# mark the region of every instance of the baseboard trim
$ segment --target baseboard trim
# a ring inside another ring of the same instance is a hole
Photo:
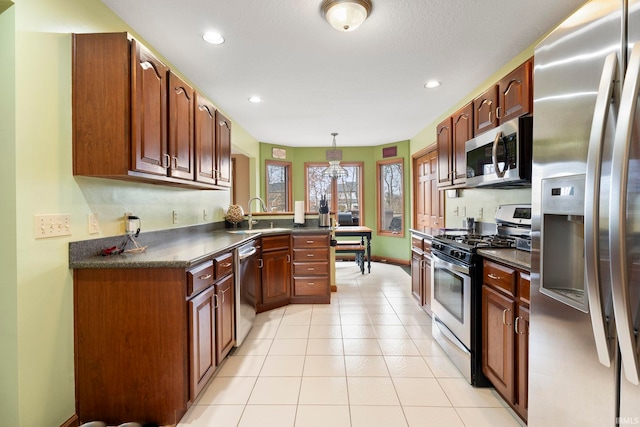
[[[79,427],[79,420],[77,414],[74,414],[74,415],[64,422],[60,427]]]
[[[409,266],[410,265],[410,261],[408,260],[395,258],[385,257],[376,256],[372,256],[372,261],[390,264],[397,265],[405,266]]]

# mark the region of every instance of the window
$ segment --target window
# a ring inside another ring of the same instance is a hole
[[[404,180],[403,159],[392,159],[394,160],[377,161],[377,168],[378,218],[378,234],[396,235],[400,237],[404,235]]]
[[[351,214],[352,225],[358,225],[363,224],[363,218],[361,210],[363,192],[362,188],[363,162],[341,162],[340,165],[347,170],[348,175],[334,180],[330,178],[322,176],[323,171],[328,167],[328,163],[305,163],[306,211],[312,213],[317,213],[320,199],[325,195],[331,212],[336,213]],[[341,221],[342,226],[349,223],[345,220]],[[341,215],[343,219],[349,215]]]
[[[291,178],[291,163],[279,161],[266,160],[266,193],[265,191],[267,207],[270,211],[283,212],[289,212],[293,211],[292,201]]]

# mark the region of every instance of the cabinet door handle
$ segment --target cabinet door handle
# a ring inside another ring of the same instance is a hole
[[[504,309],[503,312],[502,316],[503,324],[507,326],[509,326],[512,324],[507,323],[506,318],[507,312],[509,312],[512,310],[508,309]]]
[[[496,108],[496,119],[501,119],[504,117],[500,116],[500,111],[502,107],[500,106]]]
[[[178,159],[175,155],[173,158],[172,156],[174,163],[174,169],[177,169],[178,167]]]
[[[516,316],[514,328],[516,334],[520,335],[524,335],[525,333],[525,331],[521,331],[520,328],[520,321],[525,319],[519,316],[517,318]]]
[[[222,300],[223,305],[225,301],[225,294],[226,290],[221,290]]]
[[[308,244],[312,244],[315,242],[312,240],[307,240],[306,243]]]
[[[288,253],[287,255],[287,263],[290,263],[291,261],[291,257]]]
[[[312,254],[307,254],[307,257],[313,257],[316,255]]]
[[[492,279],[497,280],[501,280],[502,278],[501,276],[497,276],[491,273],[490,272],[487,276]]]
[[[258,259],[258,268],[263,268],[263,259]]]
[[[312,267],[308,267],[307,270],[309,271],[313,271],[316,269]]]
[[[220,265],[222,266],[220,267],[226,268],[231,267],[232,264],[230,263],[225,263]]]
[[[210,274],[205,274],[207,275],[203,275],[198,278],[201,280],[206,280],[211,278],[213,276]]]
[[[219,307],[218,300],[218,295],[216,294],[214,294],[214,298],[215,302],[214,308],[218,309],[217,308]]]
[[[171,158],[169,154],[163,154],[163,158],[167,161],[161,166],[165,169],[169,169],[170,168]]]
[[[315,285],[315,282],[307,282],[307,285],[310,286],[311,286]]]

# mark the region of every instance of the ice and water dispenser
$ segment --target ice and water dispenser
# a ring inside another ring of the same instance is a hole
[[[540,292],[548,296],[584,312],[588,312],[588,305],[585,275],[584,234],[585,174],[542,179],[541,238]]]

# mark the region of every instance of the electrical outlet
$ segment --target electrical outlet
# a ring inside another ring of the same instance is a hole
[[[99,234],[100,232],[99,224],[98,219],[98,214],[94,213],[90,213],[88,216],[88,230],[89,234]]]
[[[208,219],[207,210],[205,209],[204,208],[202,212],[203,216],[203,220],[207,220]]]
[[[71,214],[43,214],[34,216],[34,234],[36,239],[55,237],[69,235],[71,235]]]
[[[461,207],[461,216],[466,217],[466,207]]]
[[[172,218],[173,224],[177,224],[178,222],[178,212],[177,210],[173,210],[172,215],[173,215]]]
[[[483,216],[483,208],[478,208],[478,218],[482,218]]]

